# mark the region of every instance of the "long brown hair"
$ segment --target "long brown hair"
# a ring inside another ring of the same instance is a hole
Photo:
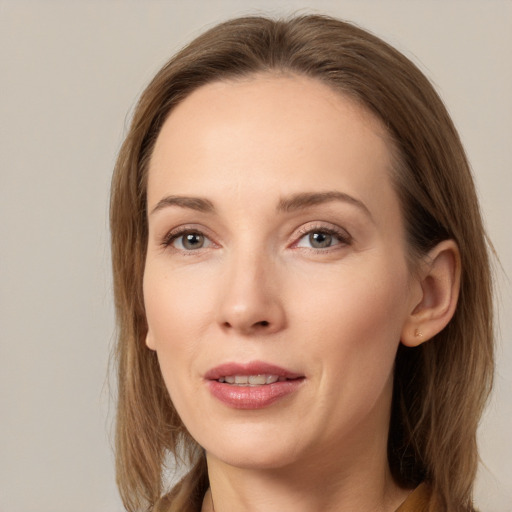
[[[397,483],[410,488],[425,480],[432,486],[431,511],[472,511],[472,487],[477,466],[476,428],[492,383],[493,359],[492,293],[487,244],[471,173],[458,134],[440,98],[424,75],[406,57],[378,38],[351,24],[325,16],[307,15],[284,20],[250,17],[236,19],[220,24],[198,37],[165,65],[142,94],[116,164],[112,184],[111,207],[112,254],[116,311],[118,324],[118,406],[116,432],[117,483],[127,510],[198,510],[208,481],[204,454],[185,429],[170,400],[161,375],[155,353],[147,349],[144,342],[147,329],[142,291],[142,283],[147,239],[146,184],[149,158],[161,127],[174,106],[203,84],[261,73],[283,72],[313,77],[361,104],[383,122],[392,141],[395,163],[392,177],[401,205],[407,233],[410,261],[414,262],[440,241],[453,238],[459,246],[462,265],[461,289],[457,309],[449,325],[433,339],[415,348],[399,347],[396,360],[388,455],[389,463]],[[166,462],[171,455],[193,468],[169,493],[164,478]]]

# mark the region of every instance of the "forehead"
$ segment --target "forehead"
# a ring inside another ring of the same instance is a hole
[[[165,122],[157,139],[149,166],[148,199],[150,204],[158,199],[158,193],[180,193],[198,195],[232,190],[237,186],[250,186],[255,194],[261,188],[283,195],[301,192],[305,189],[322,191],[334,187],[341,191],[361,196],[382,189],[383,183],[389,187],[389,170],[391,166],[390,143],[385,129],[380,121],[364,107],[318,80],[302,76],[262,74],[237,80],[210,83],[197,89],[175,107]]]
[[[248,121],[253,122],[253,129],[259,120],[266,132],[289,134],[292,127],[294,137],[311,136],[311,129],[325,132],[332,131],[334,136],[338,136],[337,129],[344,129],[345,140],[350,134],[362,136],[364,131],[380,138],[386,145],[390,145],[389,135],[382,122],[366,108],[354,99],[319,80],[299,75],[276,73],[262,73],[232,80],[215,81],[202,86],[195,90],[174,107],[163,126],[159,135],[156,150],[165,137],[167,145],[173,140],[172,132],[179,128],[180,136],[190,136],[191,141],[198,135],[197,128],[200,123],[205,129],[213,124],[219,139],[231,128],[237,131],[239,127],[235,123],[248,125]],[[352,125],[351,130],[346,130],[343,121],[348,118]],[[257,136],[254,130],[250,135]]]

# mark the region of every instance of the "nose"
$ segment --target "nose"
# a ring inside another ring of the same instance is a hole
[[[241,255],[228,263],[220,293],[218,312],[218,323],[223,331],[247,335],[267,335],[279,332],[286,326],[286,318],[277,266],[268,257],[251,254],[246,256]]]

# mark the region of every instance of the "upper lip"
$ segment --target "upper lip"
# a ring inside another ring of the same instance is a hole
[[[245,363],[227,362],[213,368],[206,372],[204,376],[205,380],[216,380],[226,376],[240,376],[263,375],[274,375],[289,379],[297,379],[305,376],[275,365],[259,361],[250,361],[252,362]]]

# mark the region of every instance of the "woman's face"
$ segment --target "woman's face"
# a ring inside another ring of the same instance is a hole
[[[162,127],[151,159],[148,180],[149,237],[144,278],[144,297],[149,329],[146,344],[157,352],[163,376],[174,405],[190,433],[211,457],[239,467],[277,468],[318,457],[361,457],[373,442],[385,443],[391,396],[393,363],[402,332],[418,298],[418,285],[408,271],[402,217],[390,179],[391,157],[382,125],[361,107],[315,80],[300,77],[263,75],[240,81],[214,83],[199,88],[178,105]]]

